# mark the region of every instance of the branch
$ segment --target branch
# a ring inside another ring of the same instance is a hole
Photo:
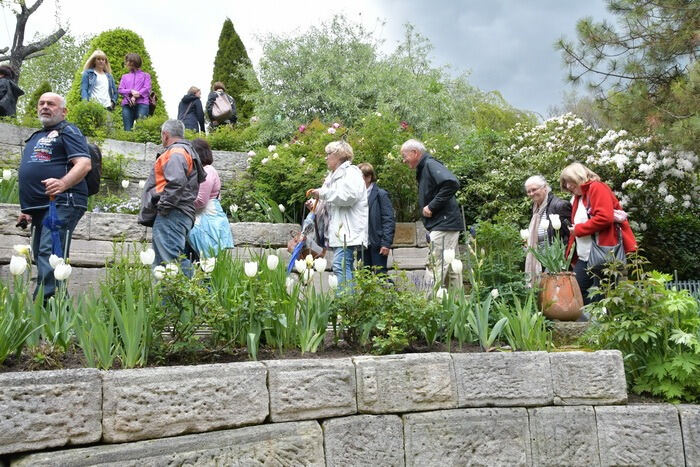
[[[65,34],[65,30],[63,28],[59,28],[57,31],[41,40],[28,45],[21,48],[19,55],[23,58],[28,58],[32,54],[40,51],[48,47],[56,42]]]
[[[0,61],[6,61],[10,60],[11,56],[12,55],[3,55],[1,56],[0,57]]]
[[[43,2],[43,0],[37,0],[32,6],[27,9],[28,13],[27,16],[29,16],[34,13]],[[23,8],[24,10],[25,5],[23,1]]]

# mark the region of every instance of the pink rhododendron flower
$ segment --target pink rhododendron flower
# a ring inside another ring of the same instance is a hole
[[[305,125],[301,125],[298,129],[298,130],[300,133],[304,133],[304,131],[305,131],[307,127]]]
[[[406,121],[402,121],[401,120],[400,125],[403,130],[406,130],[408,127],[409,126],[407,122]]]
[[[340,127],[340,124],[336,122],[337,123],[333,123],[332,126],[332,127],[336,129]]]

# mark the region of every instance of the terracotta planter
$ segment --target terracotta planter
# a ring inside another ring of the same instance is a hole
[[[540,277],[540,304],[544,315],[551,319],[563,321],[576,321],[582,314],[583,300],[581,292],[573,272],[563,272],[555,274],[543,273]]]

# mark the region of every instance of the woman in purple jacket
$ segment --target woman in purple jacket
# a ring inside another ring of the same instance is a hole
[[[148,116],[149,108],[149,96],[151,89],[151,78],[149,74],[141,70],[142,60],[138,54],[134,53],[128,53],[125,58],[125,64],[129,71],[121,77],[118,92],[123,97],[122,104],[122,114],[124,129],[131,132],[135,120],[141,118]]]

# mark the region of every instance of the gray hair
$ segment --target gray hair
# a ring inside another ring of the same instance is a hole
[[[46,92],[41,95],[40,98],[46,96],[57,97],[59,106],[61,109],[65,109],[67,104],[66,105],[66,100],[62,95],[52,92]]]
[[[414,150],[418,151],[422,153],[426,152],[426,149],[423,143],[415,139],[410,139],[403,143],[401,147],[401,151]]]
[[[354,154],[353,150],[349,143],[342,141],[336,141],[326,144],[325,150],[328,155],[337,154],[340,160],[344,162],[353,160]]]
[[[545,178],[541,175],[534,175],[532,176],[531,176],[525,181],[523,185],[526,189],[528,185],[536,185],[539,187],[545,186],[549,187],[548,183]]]
[[[171,137],[180,138],[184,137],[184,132],[185,130],[184,123],[179,120],[173,119],[165,121],[161,127],[161,132],[168,133]]]

